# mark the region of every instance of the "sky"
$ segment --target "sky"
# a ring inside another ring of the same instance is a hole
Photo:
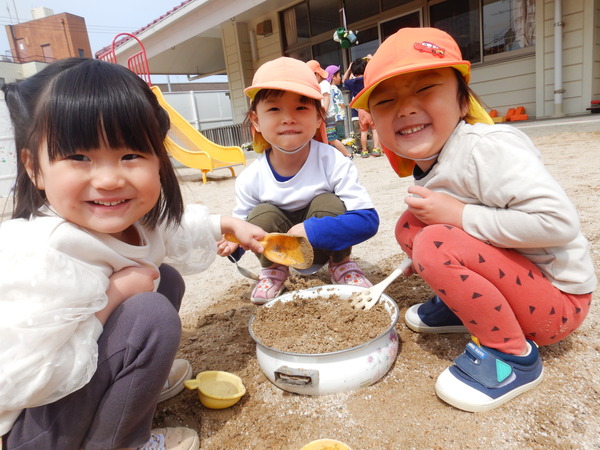
[[[175,7],[181,4],[182,0],[24,0],[0,0],[0,25],[2,25],[0,32],[0,54],[4,55],[10,48],[4,26],[33,20],[31,12],[33,8],[40,6],[53,10],[54,14],[64,13],[70,13],[84,18],[88,32],[92,54],[106,46],[110,45],[114,36],[123,32],[133,32],[147,25]],[[183,81],[181,78],[171,81]]]

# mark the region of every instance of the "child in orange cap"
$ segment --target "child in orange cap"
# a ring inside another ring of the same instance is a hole
[[[370,110],[385,151],[395,171],[401,176],[413,174],[416,185],[410,187],[405,202],[408,208],[396,225],[396,237],[401,247],[413,261],[413,268],[438,295],[426,302],[413,306],[406,312],[405,321],[412,330],[424,333],[470,332],[474,337],[465,350],[438,378],[435,387],[438,396],[455,407],[469,411],[490,410],[539,384],[544,376],[537,345],[548,345],[565,338],[581,325],[590,308],[591,294],[597,283],[587,241],[580,232],[577,211],[563,190],[543,165],[539,152],[526,135],[510,125],[494,125],[469,88],[470,63],[462,59],[457,43],[445,32],[430,28],[403,28],[381,45],[365,71],[365,87],[353,101],[352,106]]]
[[[292,58],[282,57],[262,65],[255,74],[252,85],[244,91],[252,100],[248,117],[253,129],[255,151],[262,153],[236,180],[236,206],[232,214],[260,227],[267,232],[280,232],[307,237],[315,251],[314,263],[318,265],[328,262],[333,283],[370,287],[370,283],[358,265],[350,259],[352,246],[369,239],[378,231],[379,219],[368,193],[359,182],[357,169],[352,162],[328,146],[323,131],[324,112],[321,103],[322,95],[315,77],[306,63]],[[289,274],[289,267],[271,262],[263,254],[257,254],[263,268],[251,295],[252,303],[263,304],[279,295]],[[219,246],[219,254],[226,257],[238,249],[236,245],[223,240]]]

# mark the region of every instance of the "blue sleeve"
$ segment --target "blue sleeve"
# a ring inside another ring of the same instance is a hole
[[[329,250],[333,251],[342,250],[365,241],[373,236],[377,233],[379,225],[379,217],[375,209],[370,209],[354,210],[338,216],[317,218],[310,218],[303,222],[309,241],[314,248]]]

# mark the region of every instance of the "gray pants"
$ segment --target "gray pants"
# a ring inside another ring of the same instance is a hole
[[[324,193],[315,197],[307,207],[300,210],[291,212],[282,210],[270,204],[265,203],[257,205],[248,216],[247,221],[261,227],[268,233],[273,232],[285,233],[296,224],[301,223],[307,219],[313,217],[319,218],[337,216],[346,213],[346,209],[344,203],[335,194],[329,193]],[[349,247],[345,249],[337,251],[333,251],[322,249],[314,249],[314,264],[323,264],[330,259],[335,263],[343,261],[346,257],[350,256],[352,247]],[[257,254],[262,267],[268,267],[274,264],[262,254]]]
[[[161,280],[158,292],[147,292],[133,296],[120,305],[110,316],[98,341],[99,356],[97,370],[89,383],[77,391],[51,404],[23,410],[10,432],[3,437],[3,449],[93,449],[104,450],[116,448],[141,446],[148,440],[158,398],[167,378],[180,343],[181,324],[178,312],[185,289],[185,284],[180,274],[173,268],[163,264],[160,268]]]

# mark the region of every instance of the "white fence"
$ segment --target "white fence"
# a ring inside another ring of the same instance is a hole
[[[16,153],[9,113],[3,98],[0,98],[0,197],[7,197],[14,184],[16,173]]]
[[[211,138],[214,133],[209,131],[213,129],[229,129],[233,123],[230,100],[226,91],[188,91],[180,92],[164,93],[165,99],[189,122],[199,131],[208,130],[207,137]],[[0,97],[0,197],[8,196],[14,184],[16,173],[16,156],[11,123],[4,99]],[[222,145],[241,145],[241,143],[235,144],[224,142],[216,142]],[[219,130],[219,136],[223,133]]]

